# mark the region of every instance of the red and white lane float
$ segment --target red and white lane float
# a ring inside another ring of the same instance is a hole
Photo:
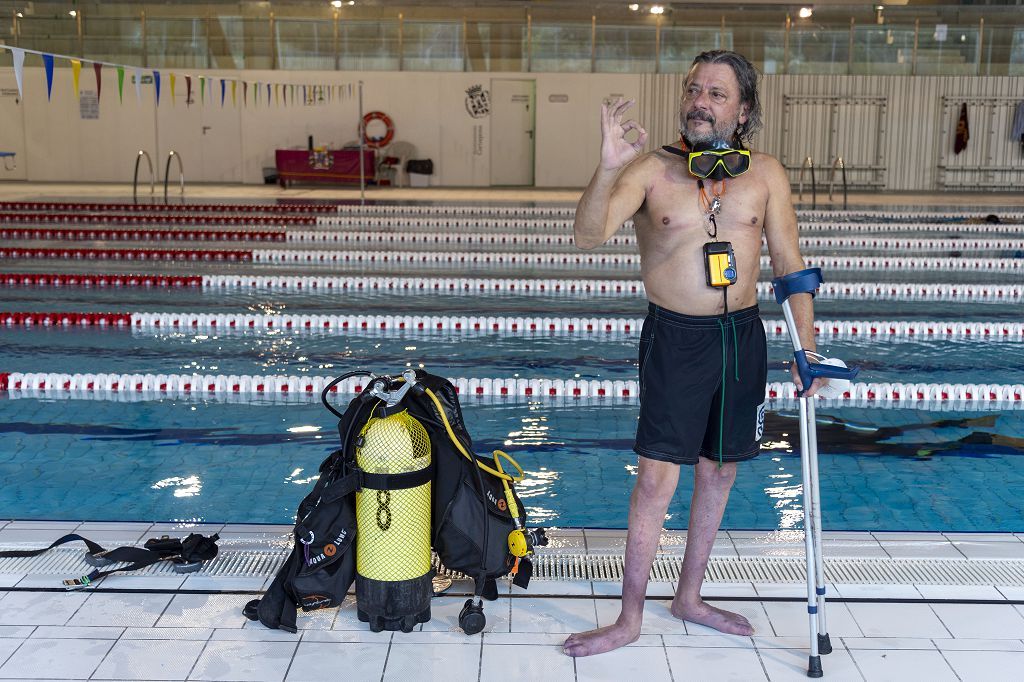
[[[200,261],[207,262],[252,262],[252,250],[217,250],[153,249],[145,248],[127,249],[9,248],[0,248],[0,259],[19,260],[57,259],[74,260],[151,261],[188,262]]]
[[[452,266],[556,268],[577,267],[604,268],[640,268],[641,258],[636,252],[613,253],[609,252],[583,253],[574,250],[561,253],[526,253],[491,251],[467,252],[395,251],[254,249],[251,255],[255,264],[283,264],[299,266],[363,266],[393,264],[415,267],[437,267]],[[804,259],[808,266],[849,271],[1024,272],[1024,259],[1000,258],[951,258],[835,256],[806,255]],[[760,267],[765,270],[771,267],[770,256],[761,256]]]
[[[89,212],[169,213],[187,215],[206,212],[223,213],[244,213],[301,214],[337,213],[337,204],[307,203],[261,204],[234,204],[230,203],[216,204],[140,204],[83,202],[1,201],[0,211]]]
[[[54,228],[25,227],[21,228],[0,228],[0,239],[26,240],[74,241],[237,241],[278,242],[292,241],[285,231],[247,230],[239,230],[143,229],[87,228]]]
[[[198,225],[295,226],[311,226],[317,224],[317,218],[313,216],[265,216],[245,214],[229,215],[214,214],[210,215],[142,214],[121,215],[106,213],[90,213],[74,212],[70,213],[0,212],[0,224],[72,224],[137,225]]]
[[[84,374],[0,372],[0,395],[10,398],[38,396],[72,398],[114,399],[121,397],[157,398],[299,397],[315,400],[333,377],[261,375],[231,375],[107,373]],[[856,383],[841,397],[828,399],[817,397],[818,404],[825,405],[873,407],[919,407],[923,404],[1000,409],[1024,409],[1024,384],[968,384]],[[638,398],[638,382],[619,380],[495,378],[453,378],[452,382],[462,397],[569,398],[591,398],[634,401]],[[786,401],[796,399],[796,388],[792,382],[772,382],[766,388],[766,399]],[[353,396],[362,390],[365,379],[356,377],[341,382],[334,391]]]
[[[545,335],[582,335],[596,338],[637,336],[642,325],[643,318],[601,317],[402,315],[319,315],[297,314],[206,313],[179,312],[0,312],[0,327],[87,327],[129,330],[148,333],[184,332],[240,332],[278,330],[335,334],[404,334],[437,332],[510,336]],[[1024,323],[899,320],[823,320],[815,321],[815,332],[820,338],[835,339],[895,341],[908,340],[971,340],[1024,342]],[[762,322],[769,337],[785,337],[787,332],[782,319],[766,319]]]
[[[388,215],[497,216],[564,218],[573,218],[574,206],[541,206],[537,207],[489,205],[485,206],[435,204],[416,206],[400,204],[369,204],[363,205],[355,203],[336,207],[338,215],[357,215],[361,216]],[[831,210],[798,210],[797,217],[806,220],[849,220],[871,218],[889,221],[909,221],[914,222],[979,219],[979,212],[956,211],[949,212],[929,211],[864,210],[845,211]],[[1024,222],[1024,211],[1000,211],[998,215],[1002,222]]]
[[[362,267],[400,265],[407,267],[435,268],[439,267],[536,268],[620,268],[637,270],[640,266],[640,256],[635,253],[579,253],[451,252],[390,251],[386,252],[364,250],[282,249],[163,249],[141,248],[122,249],[102,248],[0,247],[0,259],[20,260],[58,259],[75,260],[248,262],[260,265],[287,265],[301,267]],[[1024,259],[996,258],[956,258],[829,256],[807,255],[804,259],[809,266],[848,271],[1010,272],[1024,272]],[[762,255],[759,266],[765,270],[771,266],[770,258]]]

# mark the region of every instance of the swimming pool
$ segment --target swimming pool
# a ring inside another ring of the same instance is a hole
[[[0,517],[28,519],[170,520],[288,523],[320,460],[337,444],[329,414],[316,404],[243,397],[231,402],[163,397],[131,402],[44,397],[2,401],[4,439],[0,440]],[[356,331],[64,328],[0,327],[0,371],[331,375],[358,368],[395,372],[418,365],[445,376],[635,380],[637,342],[634,335],[507,334],[442,331]],[[959,414],[952,407],[925,409],[819,408],[823,517],[825,529],[1020,531],[1024,528],[1024,416],[1020,410],[981,409]],[[521,461],[529,475],[521,490],[534,522],[559,526],[624,527],[636,457],[631,451],[637,411],[635,400],[464,399],[467,421],[479,452],[502,446]],[[643,317],[646,302],[634,295],[374,291],[318,292],[244,288],[107,288],[4,286],[4,308],[10,311],[249,313],[255,314],[480,316]],[[1024,342],[990,339],[822,338],[821,351],[863,366],[863,381],[1024,384]],[[781,407],[768,414],[762,455],[742,470],[723,522],[724,528],[798,528],[802,526],[799,456],[792,454],[796,413]],[[818,319],[857,320],[1020,321],[1020,301],[969,303],[947,300],[831,300],[822,295],[815,306]],[[932,272],[829,276],[830,281],[936,282],[1021,284],[1022,274]],[[19,263],[20,272],[138,272],[139,264]],[[785,337],[769,337],[770,381],[784,381],[788,352]],[[669,528],[685,528],[691,484],[685,476],[666,520]],[[607,269],[556,272],[520,267],[499,277],[613,276]],[[779,318],[778,305],[762,301],[762,317]],[[197,268],[169,265],[162,272],[188,272]],[[379,265],[354,270],[382,275]],[[199,271],[216,272],[224,268],[202,265]]]

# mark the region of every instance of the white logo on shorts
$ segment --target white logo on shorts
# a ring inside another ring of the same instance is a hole
[[[763,434],[766,402],[762,402],[757,408],[756,413],[755,441],[760,441]]]

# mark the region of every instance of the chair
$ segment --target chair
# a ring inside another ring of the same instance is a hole
[[[384,174],[393,179],[394,186],[408,186],[408,178],[405,168],[407,160],[416,156],[416,147],[410,142],[394,142],[381,153],[381,160],[378,166],[378,172]]]

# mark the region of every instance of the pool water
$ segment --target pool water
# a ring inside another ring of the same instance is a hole
[[[320,461],[338,445],[336,422],[321,405],[191,403],[168,400],[127,403],[101,401],[25,399],[5,402],[0,451],[0,518],[291,523],[299,501],[311,487]],[[819,409],[819,442],[823,527],[834,530],[1020,531],[1024,510],[1024,421],[1020,412],[959,414],[908,410]],[[463,407],[477,453],[503,448],[524,466],[528,477],[518,488],[533,523],[543,525],[624,528],[638,459],[631,451],[637,413],[636,403],[607,404],[493,399],[489,402],[467,401]],[[722,524],[724,528],[787,529],[803,527],[796,414],[785,411],[768,413],[760,457],[742,466]],[[687,468],[665,521],[668,528],[685,529],[693,483]]]
[[[321,405],[161,399],[135,402],[36,398],[0,401],[0,518],[290,523],[320,464],[337,445],[336,423]],[[335,375],[358,368],[394,373],[413,365],[450,377],[636,379],[636,337],[466,334],[448,332],[327,334],[293,331],[194,333],[0,327],[0,372],[74,372]],[[905,409],[818,408],[823,527],[833,530],[870,530],[1024,532],[1024,410],[960,412]],[[624,528],[638,460],[632,449],[638,409],[637,402],[507,399],[467,400],[463,407],[478,453],[502,447],[522,463],[528,475],[519,488],[533,524]],[[445,294],[410,292],[319,293],[253,290],[3,287],[1,308],[9,311],[263,313],[644,317],[647,302],[636,296],[598,295]],[[1024,343],[999,341],[825,340],[818,350],[862,367],[862,382],[1024,384]],[[802,527],[803,516],[796,413],[778,409],[767,414],[761,456],[741,466],[722,526],[726,528],[785,529]],[[1021,321],[1021,304],[821,299],[814,306],[818,319],[875,320]],[[1021,283],[1024,273],[825,273],[828,281],[938,281]],[[666,526],[685,529],[693,483],[687,469],[669,510]],[[788,340],[769,338],[769,381],[787,380]],[[22,263],[23,271],[83,271],[95,263]],[[500,269],[489,276],[553,276],[549,270]],[[183,274],[227,267],[204,265],[159,266]],[[761,301],[762,317],[778,319],[782,312],[774,302]],[[139,264],[108,263],[102,272],[139,271]],[[621,268],[600,271],[606,277],[637,277]]]

